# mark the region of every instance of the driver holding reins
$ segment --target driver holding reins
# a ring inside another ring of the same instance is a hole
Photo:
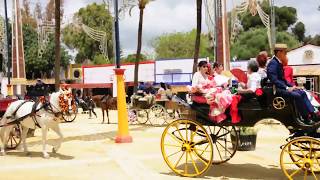
[[[284,77],[284,72],[283,65],[286,60],[287,49],[287,45],[285,44],[275,44],[274,53],[274,55],[270,61],[267,67],[267,76],[270,81],[275,85],[276,91],[277,94],[284,97],[289,97],[294,99],[295,105],[300,114],[305,121],[306,124],[312,124],[316,122],[320,121],[320,117],[314,112],[314,108],[310,102],[306,94],[302,89],[302,88],[292,85],[285,80]]]

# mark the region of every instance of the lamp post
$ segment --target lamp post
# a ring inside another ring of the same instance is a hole
[[[132,138],[129,134],[128,121],[128,111],[127,113],[125,94],[124,79],[123,77],[125,69],[121,69],[120,66],[120,50],[119,31],[119,27],[118,6],[118,0],[114,0],[114,6],[115,18],[114,22],[115,30],[115,44],[116,54],[115,52],[116,58],[116,69],[114,69],[117,81],[117,97],[118,117],[118,132],[116,137],[115,140],[116,143],[130,143],[132,142]]]
[[[9,59],[9,28],[8,28],[9,26],[7,14],[7,2],[8,1],[4,0],[5,12],[5,26],[6,40],[6,44],[7,48],[6,52],[7,60],[7,74],[8,78],[7,91],[7,95],[12,96],[13,94],[12,87],[10,79],[11,73],[10,74],[11,65],[11,61]]]

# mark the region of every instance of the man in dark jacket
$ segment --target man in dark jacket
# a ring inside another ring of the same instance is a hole
[[[318,121],[319,117],[314,113],[314,108],[311,104],[305,92],[299,87],[293,86],[284,79],[283,62],[285,62],[287,45],[285,44],[276,44],[275,46],[274,55],[268,64],[267,69],[267,76],[270,81],[275,85],[277,94],[284,97],[289,97],[293,98],[296,106],[300,114],[304,119],[306,123],[310,124],[314,121]]]

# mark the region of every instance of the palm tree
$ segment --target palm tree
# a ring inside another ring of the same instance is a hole
[[[55,86],[56,92],[59,88],[60,82],[60,62],[61,64],[60,55],[60,10],[61,12],[60,5],[60,0],[55,0]]]
[[[136,93],[138,84],[138,78],[139,62],[141,58],[141,54],[142,38],[142,32],[143,18],[144,10],[146,6],[146,5],[150,2],[154,0],[138,0],[138,5],[140,13],[139,16],[138,36],[137,50],[136,55],[135,65],[134,74],[134,93]],[[131,14],[131,8],[129,13]]]
[[[201,18],[202,14],[202,0],[196,0],[197,12],[197,28],[195,44],[194,59],[193,68],[193,72],[194,74],[197,70],[197,66],[199,55],[200,44],[201,36],[201,26],[202,16]]]

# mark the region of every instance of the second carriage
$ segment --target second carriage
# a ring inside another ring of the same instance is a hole
[[[131,104],[129,107],[129,114],[134,114],[134,117],[136,121],[140,124],[145,124],[149,123],[154,126],[161,126],[169,123],[174,119],[178,118],[179,116],[178,108],[176,103],[175,103],[171,100],[164,100],[156,99],[155,96],[151,95],[143,96],[145,97],[139,96],[134,96],[134,94],[131,100]]]

